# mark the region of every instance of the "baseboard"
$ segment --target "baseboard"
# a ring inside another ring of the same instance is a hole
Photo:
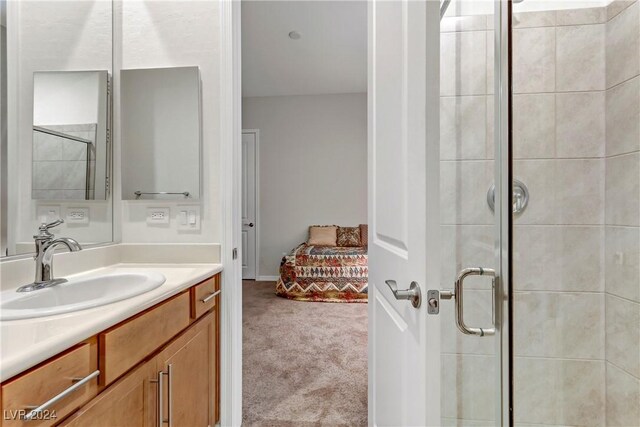
[[[273,276],[263,275],[259,275],[261,276],[256,276],[256,281],[277,281],[279,278],[279,276]]]

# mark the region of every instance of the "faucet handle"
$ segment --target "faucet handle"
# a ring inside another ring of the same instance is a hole
[[[49,223],[42,223],[39,227],[39,231],[44,231],[48,230],[64,223],[64,220],[62,219],[58,219],[54,221]]]
[[[63,219],[59,219],[49,223],[41,223],[38,230],[38,234],[33,237],[36,239],[49,239],[53,238],[53,234],[48,230],[65,222],[64,221]]]

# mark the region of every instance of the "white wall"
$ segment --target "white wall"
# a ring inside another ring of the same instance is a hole
[[[202,185],[200,200],[191,204],[201,204],[201,230],[182,232],[177,230],[175,217],[167,227],[152,227],[146,225],[146,211],[148,206],[160,206],[172,208],[173,214],[177,213],[176,206],[185,201],[121,201],[121,237],[123,242],[143,243],[148,242],[201,242],[205,243],[220,242],[220,168],[219,107],[219,3],[215,1],[127,1],[116,3],[116,20],[121,37],[116,41],[115,52],[116,67],[122,69],[199,66],[202,89]],[[115,157],[117,171],[120,167],[119,152]],[[120,181],[115,185],[119,196]],[[115,131],[119,134],[118,124]]]
[[[72,72],[62,73],[39,73],[34,80],[34,110],[33,123],[38,126],[53,125],[88,124],[98,122],[98,114],[100,81],[98,73]]]
[[[243,99],[243,129],[259,129],[259,194],[260,206],[258,275],[277,275],[282,252],[287,252],[306,239],[308,226],[315,224],[333,224],[352,227],[367,221],[367,108],[366,93],[322,95],[259,97]]]

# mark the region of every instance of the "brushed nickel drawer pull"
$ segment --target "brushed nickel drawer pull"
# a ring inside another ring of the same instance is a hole
[[[202,303],[206,303],[208,302],[219,294],[220,294],[221,290],[219,290],[212,293],[206,297],[200,300]]]
[[[24,418],[25,421],[30,421],[35,419],[39,413],[44,411],[50,407],[74,392],[93,379],[99,376],[100,372],[98,369],[87,376],[83,378],[78,379],[74,379],[75,383],[71,386],[66,389],[46,402],[27,413]]]

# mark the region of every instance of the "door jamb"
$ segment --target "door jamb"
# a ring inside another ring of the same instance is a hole
[[[241,135],[242,131],[241,90],[241,2],[234,0],[221,0],[220,5],[219,23],[220,27],[220,78],[219,89],[220,97],[219,108],[220,130],[220,182],[221,208],[220,233],[222,242],[221,261],[223,265],[221,303],[221,366],[220,425],[225,426],[238,426],[242,424],[242,297],[241,244],[241,198],[239,194],[241,178]],[[233,257],[233,248],[237,248],[237,256]]]
[[[242,134],[249,133],[253,133],[255,136],[255,153],[254,151],[255,159],[255,191],[254,193],[255,199],[254,203],[255,207],[255,252],[255,281],[263,280],[263,276],[260,275],[260,196],[260,133],[259,129],[242,129]]]

